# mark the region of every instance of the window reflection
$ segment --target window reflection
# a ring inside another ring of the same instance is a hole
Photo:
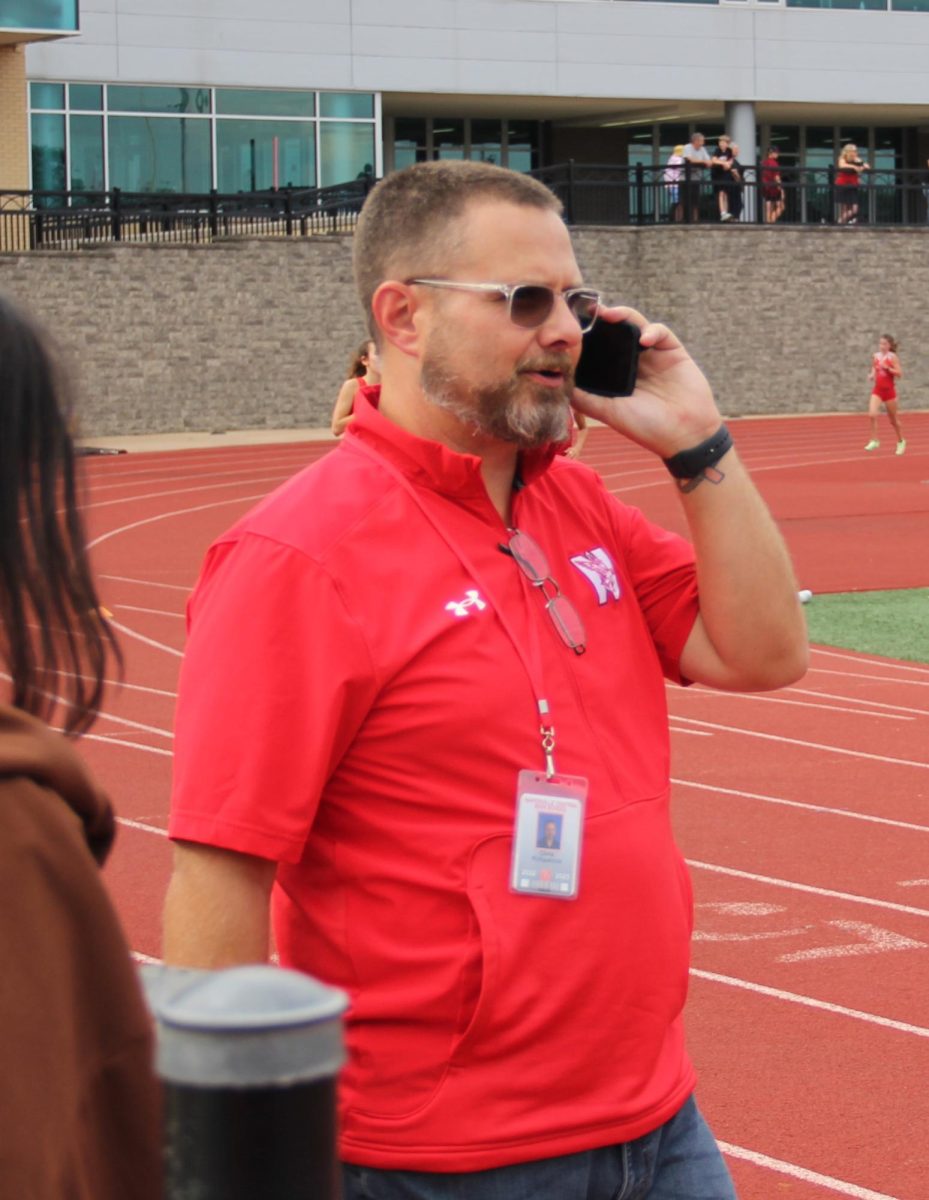
[[[154,117],[110,116],[108,122],[110,170],[110,186],[134,192],[207,192],[210,187],[210,132],[208,122]]]
[[[310,122],[229,119],[217,122],[217,188],[221,192],[253,191],[285,186],[302,187],[314,186],[316,182],[314,126]]]

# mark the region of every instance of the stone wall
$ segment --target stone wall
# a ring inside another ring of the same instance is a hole
[[[0,255],[0,289],[18,298],[49,324],[65,347],[80,381],[82,430],[92,436],[171,431],[301,427],[326,424],[351,351],[365,334],[351,276],[351,236],[230,241],[208,246],[122,246],[82,251]],[[929,355],[924,354],[929,286],[929,229],[767,229],[732,227],[576,230],[574,239],[584,276],[607,294],[673,326],[707,372],[727,415],[861,409],[866,402],[869,355],[882,331],[898,336],[906,377],[900,393],[906,407],[929,407]]]

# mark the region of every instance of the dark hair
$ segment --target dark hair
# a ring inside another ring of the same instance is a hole
[[[879,336],[884,339],[889,343],[891,351],[895,353],[898,349],[898,344],[896,339],[891,335],[887,333],[884,333]]]
[[[356,285],[372,339],[377,339],[371,301],[378,286],[386,279],[404,279],[413,274],[425,275],[442,274],[456,248],[456,224],[470,203],[488,200],[561,213],[563,204],[545,185],[526,175],[491,164],[469,160],[441,160],[415,164],[387,175],[371,190],[363,206],[353,237],[353,256]]]
[[[83,525],[78,509],[74,447],[69,426],[70,410],[67,389],[54,349],[38,326],[11,302],[0,295],[0,651],[12,679],[12,704],[47,721],[61,703],[65,706],[63,726],[69,734],[84,731],[94,722],[102,699],[108,653],[122,663],[113,633],[103,616],[88,563]]]
[[[371,342],[371,338],[366,338],[358,347],[350,359],[348,370],[346,375],[346,379],[350,379],[363,377],[366,373],[366,366],[363,360],[369,357]]]

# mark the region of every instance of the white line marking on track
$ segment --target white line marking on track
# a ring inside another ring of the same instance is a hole
[[[929,716],[929,712],[925,709],[912,707],[867,699],[860,697],[851,697],[818,692],[812,689],[807,689],[792,687],[788,690],[791,694],[796,693],[829,699],[844,700],[848,703],[853,704],[865,705],[890,710],[896,713],[916,714],[914,716]]]
[[[830,1177],[790,1163],[785,1162],[757,1152],[723,1142],[718,1142],[720,1149],[724,1154],[816,1185],[856,1200],[898,1200],[898,1198]]]
[[[922,762],[875,754],[842,747],[762,732],[731,725],[724,725],[677,715],[674,720],[707,727],[712,729],[731,733],[820,750],[825,752],[897,765],[902,765],[929,770],[929,762]]]
[[[710,737],[715,736],[710,732],[705,731],[683,728],[674,724],[674,718],[672,718],[669,727],[671,732],[696,736]]]
[[[715,864],[706,863],[696,860],[686,859],[688,866],[692,868],[788,889],[907,914],[929,918],[929,910],[838,891],[748,872]]]
[[[900,662],[896,660],[890,662],[885,659],[870,659],[861,655],[846,653],[836,650],[826,649],[817,645],[812,648],[814,654],[851,661],[861,665],[871,664],[877,667],[883,667],[906,672],[919,673],[929,678],[929,667],[920,665]]]
[[[838,958],[857,957],[900,950],[925,948],[926,944],[866,923],[841,920],[832,920],[825,923],[843,931],[858,934],[862,941],[838,946],[816,947],[779,956],[779,962],[794,962]]]
[[[139,831],[156,834],[163,837],[167,837],[167,830],[161,827],[155,826],[123,817],[116,817],[117,824],[125,826]]]
[[[115,620],[110,620],[110,625],[126,636],[133,638],[147,645],[164,651],[179,658],[183,658],[183,651],[179,650],[148,637],[133,629]]]
[[[158,587],[168,589],[181,591],[187,593],[191,591],[193,585],[178,585],[151,580],[141,580],[117,575],[105,574],[101,574],[98,578],[145,586]]]
[[[929,1028],[914,1025],[860,1010],[855,1009],[746,980],[692,967],[689,972],[694,977],[751,992],[775,999],[796,1004],[901,1032],[914,1036],[929,1038]]]
[[[914,879],[910,880],[898,881],[897,886],[904,887],[918,887],[929,886],[929,879]]]
[[[922,825],[846,810],[802,802],[687,780],[672,778],[671,782],[676,786],[682,786],[755,800],[778,805],[831,815],[920,832],[929,833],[929,826]]]
[[[115,528],[100,535],[88,544],[89,550],[118,535],[152,523],[171,518],[222,507],[238,504],[252,503],[264,498],[267,493],[261,493],[250,496],[231,497],[226,499],[188,508],[159,513],[143,519]]]
[[[144,964],[161,965],[163,960],[143,953],[136,950],[131,950],[130,953],[131,957],[137,961]]]
[[[114,604],[114,608],[120,611],[127,611],[144,613],[169,617],[184,620],[186,615],[184,612],[175,612],[125,604]]]
[[[878,682],[909,686],[924,687],[929,687],[929,680],[913,679],[848,671],[817,667],[811,667],[808,673],[824,674],[871,682]]]
[[[230,480],[217,483],[179,488],[157,492],[137,493],[121,497],[84,504],[80,506],[82,512],[92,509],[137,503],[143,501],[158,499],[165,497],[234,487],[243,482],[250,486],[266,483],[270,485],[283,483],[291,477],[289,472],[244,480]]]
[[[786,705],[810,708],[820,711],[835,712],[843,714],[904,721],[914,721],[916,717],[904,714],[903,710],[892,712],[877,712],[867,708],[842,706],[825,703],[817,703],[790,698],[798,689],[791,689],[791,694],[766,695],[743,693],[738,694],[739,703],[746,700],[777,705]],[[724,692],[708,688],[688,689],[690,696],[709,697],[717,699],[732,698],[736,693]],[[833,699],[846,700],[846,705],[869,705],[872,701],[839,697],[831,697],[810,690],[802,693],[813,696],[823,695],[824,700]],[[923,716],[927,715],[923,710],[909,708],[906,712]],[[882,704],[881,708],[896,708],[897,706]]]
[[[104,735],[91,733],[83,733],[82,740],[96,741],[110,745],[136,749],[161,756],[172,757],[172,751],[158,747],[126,741],[120,738],[115,738]]]

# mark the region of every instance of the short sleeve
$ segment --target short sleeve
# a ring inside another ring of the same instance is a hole
[[[284,862],[298,862],[311,829],[323,787],[362,723],[376,692],[376,672],[365,642],[334,580],[319,564],[300,551],[261,535],[248,533],[213,547],[188,607],[188,642],[181,674],[175,724],[175,755],[170,836]]]

